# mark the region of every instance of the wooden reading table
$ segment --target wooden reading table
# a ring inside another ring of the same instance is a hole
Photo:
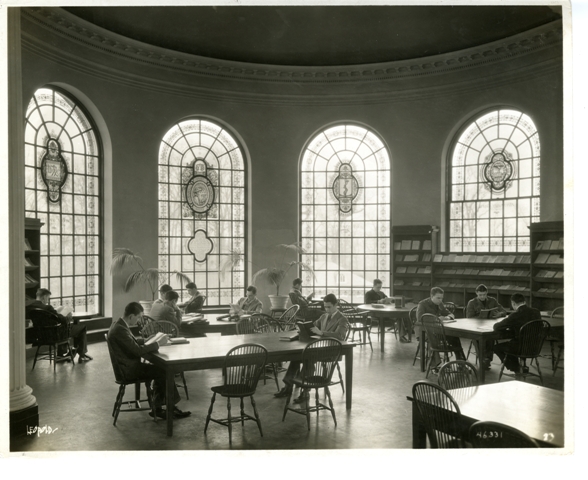
[[[147,354],[145,358],[155,365],[165,370],[166,380],[167,436],[173,436],[174,378],[175,374],[184,371],[210,369],[223,367],[226,355],[231,348],[248,343],[262,344],[268,351],[267,363],[296,360],[300,360],[302,351],[308,342],[296,341],[288,342],[280,341],[280,333],[263,334],[237,335],[202,338],[190,338],[188,344],[169,345],[161,347],[159,351]],[[345,381],[346,409],[350,410],[352,405],[353,353],[354,344],[343,342],[342,354],[345,358]]]
[[[364,304],[356,307],[359,312],[369,312],[370,316],[379,318],[379,328],[380,334],[381,352],[384,352],[385,326],[385,318],[391,318],[395,319],[404,318],[409,318],[409,312],[415,306],[408,306],[398,308],[393,305],[379,304],[377,307],[371,304]],[[412,341],[412,328],[408,328],[408,340]]]

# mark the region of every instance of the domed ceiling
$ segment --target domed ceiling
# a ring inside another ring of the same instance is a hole
[[[113,32],[142,42],[176,51],[212,58],[244,62],[274,65],[310,66],[357,65],[411,59],[456,51],[492,42],[561,19],[561,7],[537,6],[259,6],[195,6],[191,7],[73,7],[64,9],[80,18]]]

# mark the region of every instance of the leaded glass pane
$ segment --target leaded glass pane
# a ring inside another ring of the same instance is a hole
[[[159,164],[159,264],[170,285],[179,288],[171,274],[175,269],[190,276],[207,298],[206,306],[218,306],[234,303],[243,293],[247,260],[222,277],[218,274],[220,266],[232,251],[246,252],[245,224],[246,218],[246,189],[244,164],[242,151],[234,137],[219,125],[206,120],[190,119],[176,124],[164,136],[160,147]],[[205,176],[215,197],[207,210],[201,212],[197,204],[199,197],[195,197],[191,207],[186,196],[186,187],[194,176]],[[197,159],[204,159],[205,171],[201,170],[197,163],[192,163]]]
[[[529,224],[539,216],[539,197],[540,175],[539,139],[534,123],[527,115],[511,110],[500,110],[484,114],[464,129],[453,151],[450,168],[451,201],[449,207],[449,235],[450,251],[498,251],[502,248],[506,251],[524,252],[529,251],[528,232],[516,226]],[[469,221],[456,222],[460,217]],[[481,219],[492,218],[491,222]]]
[[[305,256],[317,272],[316,279],[303,277],[305,286],[319,294],[332,292],[343,299],[354,302],[363,301],[363,293],[375,277],[389,278],[390,259],[389,255],[390,215],[390,159],[382,141],[373,133],[358,125],[336,125],[317,135],[310,141],[302,157],[301,168],[301,190],[300,233],[302,246],[314,245],[314,250],[308,250]],[[354,194],[344,197],[351,189],[341,187],[341,165],[348,165],[350,174],[357,182],[358,187]]]

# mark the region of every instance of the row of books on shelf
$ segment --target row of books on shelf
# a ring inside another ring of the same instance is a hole
[[[431,254],[427,253],[420,255],[416,254],[400,255],[397,254],[395,257],[395,261],[398,262],[416,262],[420,261],[425,262],[430,262],[431,260]]]
[[[519,276],[524,277],[530,275],[530,272],[527,270],[518,270],[490,269],[486,270],[470,269],[444,269],[438,273],[450,275],[472,275],[495,276]]]
[[[562,237],[558,240],[542,240],[538,241],[535,247],[535,250],[564,250],[564,238]]]
[[[32,267],[37,267],[37,265],[33,264],[29,259],[25,257],[25,266]]]
[[[444,254],[436,254],[434,257],[434,262],[467,263],[508,263],[521,264],[530,263],[530,255],[478,255]]]
[[[537,290],[537,292],[542,293],[559,293],[563,294],[564,293],[564,289],[562,288],[552,289],[554,288],[541,288]]]
[[[404,282],[403,280],[395,279],[393,283],[394,286],[423,286],[430,287],[431,285],[430,281],[415,281],[411,282],[411,281]]]
[[[564,259],[562,255],[554,254],[540,253],[535,260],[534,264],[564,264]]]
[[[425,240],[421,242],[420,240],[401,240],[403,241],[394,242],[394,250],[431,250],[431,240]]]
[[[25,274],[25,282],[28,283],[38,283],[37,280],[30,275],[29,274]]]
[[[423,274],[429,274],[433,271],[432,270],[430,266],[425,266],[427,267],[419,267],[421,268],[413,267],[398,267],[397,266],[396,273]]]
[[[564,277],[564,273],[562,270],[556,271],[544,270],[540,270],[540,271],[536,273],[535,277],[548,278],[556,278],[560,279]]]
[[[528,287],[516,285],[487,285],[488,290],[501,290],[524,291],[530,291],[530,288]],[[453,287],[470,289],[474,290],[479,285],[475,283],[469,283],[465,284],[461,283],[446,282],[442,282],[435,285],[442,287]]]

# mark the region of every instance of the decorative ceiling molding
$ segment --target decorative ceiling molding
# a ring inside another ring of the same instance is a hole
[[[485,64],[502,61],[562,44],[562,21],[556,21],[520,34],[477,47],[440,55],[409,60],[375,64],[335,67],[305,67],[262,65],[214,59],[173,51],[143,43],[111,32],[79,18],[60,8],[30,7],[21,9],[24,18],[82,45],[135,62],[207,77],[272,83],[321,84],[334,84],[376,82],[447,73],[457,70],[479,67]]]

